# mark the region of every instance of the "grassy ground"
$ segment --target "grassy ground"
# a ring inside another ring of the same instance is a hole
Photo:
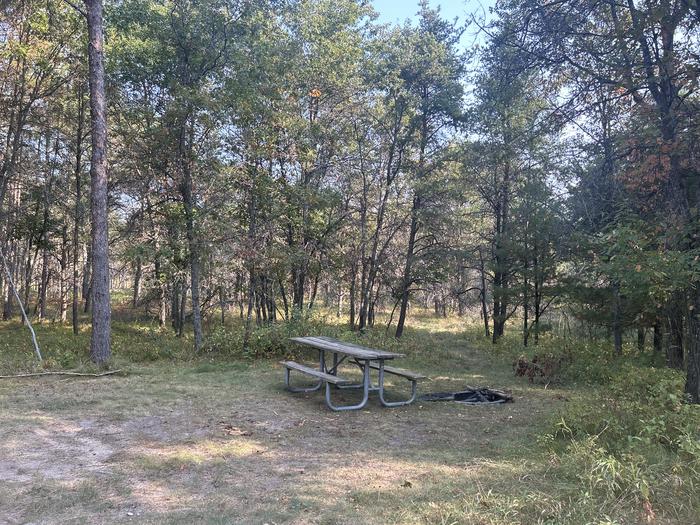
[[[125,375],[88,379],[45,378],[0,380],[0,523],[250,523],[505,524],[614,522],[607,509],[581,508],[577,483],[559,472],[558,463],[536,443],[558,409],[581,392],[534,385],[513,376],[510,363],[468,345],[461,320],[415,319],[403,343],[390,344],[409,355],[400,365],[424,372],[432,378],[421,386],[422,391],[458,390],[467,385],[485,385],[511,390],[516,402],[498,406],[466,406],[454,403],[416,403],[407,407],[383,409],[374,398],[364,410],[339,414],[328,411],[320,393],[290,394],[282,389],[283,371],[271,360],[224,359],[219,356],[185,360],[189,344],[141,324],[115,324],[115,363],[128,371]],[[62,328],[43,326],[38,333],[45,342],[49,366],[72,366],[87,344],[86,333],[75,338]],[[25,369],[32,356],[18,325],[0,325],[0,371]],[[644,514],[619,517],[619,523],[633,523]]]

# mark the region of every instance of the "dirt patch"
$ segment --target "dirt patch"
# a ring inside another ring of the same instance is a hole
[[[92,429],[95,425],[95,421],[80,421],[60,420],[36,414],[36,425],[21,430],[16,430],[0,443],[0,473],[6,482],[27,482],[37,477],[66,481],[78,479],[87,472],[99,472],[109,468],[107,461],[114,452],[113,448],[104,442]]]

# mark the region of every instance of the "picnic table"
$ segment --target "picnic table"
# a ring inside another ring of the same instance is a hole
[[[280,362],[285,368],[285,385],[291,392],[310,392],[320,390],[325,383],[325,397],[328,407],[335,411],[362,409],[368,402],[369,392],[374,391],[378,392],[380,403],[386,407],[395,407],[409,404],[415,401],[418,381],[425,378],[424,375],[399,368],[388,366],[384,362],[406,356],[402,354],[369,348],[323,336],[291,337],[292,342],[318,350],[318,364],[315,368],[291,361]],[[386,373],[401,377],[411,382],[411,394],[410,399],[398,401],[386,401],[384,382]],[[362,389],[362,398],[359,403],[352,405],[335,405],[331,398],[331,385],[338,389]],[[358,366],[362,373],[362,381],[357,383],[338,375],[339,368],[343,363]],[[291,370],[316,378],[316,385],[309,387],[292,387],[290,380]],[[377,385],[372,385],[371,370],[377,371]],[[327,354],[332,355],[331,359],[327,359]]]

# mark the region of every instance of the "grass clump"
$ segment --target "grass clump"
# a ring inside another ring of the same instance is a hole
[[[562,468],[561,472],[575,480],[582,490],[576,498],[579,505],[607,509],[611,515],[623,509],[640,519],[653,520],[659,515],[689,523],[700,514],[700,500],[697,496],[700,485],[700,406],[686,404],[683,393],[683,378],[681,373],[666,369],[642,368],[628,364],[622,368],[605,387],[571,402],[561,414],[552,431],[542,438]]]

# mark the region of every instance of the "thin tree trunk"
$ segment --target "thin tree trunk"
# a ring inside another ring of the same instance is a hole
[[[142,264],[140,255],[137,256],[135,261],[134,276],[133,288],[132,301],[132,308],[137,308],[139,301],[141,289],[142,271]]]
[[[247,311],[245,321],[245,325],[243,343],[243,351],[246,352],[249,350],[249,344],[252,333],[252,314],[254,306],[254,269],[251,267],[249,271],[249,280],[247,296]]]
[[[90,243],[86,243],[84,252],[86,252],[83,272],[82,291],[82,296],[84,301],[84,305],[83,309],[84,313],[89,312],[92,306],[92,252]]]
[[[653,346],[654,354],[658,356],[662,354],[663,350],[663,335],[661,322],[657,319],[653,327]]]
[[[76,149],[74,175],[75,179],[75,189],[76,193],[75,197],[73,239],[72,250],[73,248],[73,271],[72,294],[72,329],[74,334],[79,334],[79,280],[80,276],[79,265],[80,258],[79,254],[81,227],[83,218],[82,203],[82,163],[83,147],[82,149],[84,115],[83,84],[79,81],[77,90],[78,104],[78,120],[76,134]]]
[[[357,272],[357,266],[356,261],[353,261],[351,271],[351,278],[349,292],[349,321],[351,330],[355,331],[356,327],[356,294]]]
[[[186,278],[183,278],[181,282],[181,289],[179,297],[180,301],[178,306],[177,333],[177,337],[182,337],[182,333],[183,334],[186,316],[186,308],[188,292],[188,286],[187,288]]]
[[[637,329],[637,348],[638,352],[642,353],[644,350],[645,345],[646,333],[645,328],[641,326],[640,325]]]
[[[180,295],[182,290],[181,277],[178,276],[173,278],[170,287],[172,291],[170,299],[171,299],[171,324],[175,332],[178,336],[181,335],[180,320]]]
[[[281,298],[282,297],[285,315],[285,320],[289,320],[289,304],[285,287],[283,282],[280,277],[278,280],[280,291]],[[241,301],[241,318],[243,318],[243,304]]]
[[[412,281],[412,271],[416,238],[419,226],[418,218],[418,214],[421,204],[420,196],[416,195],[413,200],[411,221],[406,258],[401,284],[402,284],[400,300],[400,308],[395,337],[400,338],[403,333],[405,324]]]
[[[534,260],[533,258],[534,281],[534,316],[535,314],[534,323],[534,344],[538,346],[539,340],[540,323],[541,309],[541,294],[543,277],[539,267],[539,260],[537,246],[535,243]]]
[[[159,324],[159,328],[163,328],[165,326],[167,313],[166,296],[166,289],[161,270],[161,258],[159,252],[158,240],[156,240],[155,250],[156,254],[154,261],[154,275],[157,285],[159,312],[158,318]]]
[[[223,285],[219,285],[219,290],[220,314],[221,325],[224,326],[225,324],[226,300],[225,302],[225,291]]]
[[[613,296],[612,305],[612,327],[614,343],[614,352],[616,356],[622,356],[622,319],[620,290],[619,283],[613,283],[612,292]]]
[[[689,312],[688,321],[689,327],[689,339],[687,355],[687,373],[685,387],[685,391],[690,397],[691,403],[700,404],[700,289],[696,286],[694,290],[694,299],[693,303],[694,308]]]
[[[40,320],[44,320],[46,317],[46,310],[47,290],[49,282],[49,251],[44,240],[44,246],[42,249],[42,268],[39,286],[38,311],[38,316]]]
[[[249,344],[252,333],[252,314],[254,306],[255,282],[255,267],[252,260],[249,264],[249,275],[247,305],[243,343],[243,352],[249,351]],[[248,207],[249,222],[248,229],[248,241],[252,246],[255,242],[257,233],[257,215],[256,186],[257,172],[253,169]]]
[[[66,284],[68,280],[66,273],[68,268],[68,251],[69,249],[68,226],[65,221],[62,228],[62,236],[60,266],[60,287],[59,310],[59,319],[61,324],[65,324],[67,320],[67,291]]]
[[[191,283],[191,295],[193,314],[194,349],[197,353],[201,348],[203,340],[200,294],[200,261],[199,246],[194,221],[194,205],[193,184],[189,157],[185,151],[185,131],[183,126],[180,142],[180,159],[183,178],[181,189],[185,213],[186,233],[189,250],[190,273]]]
[[[485,336],[490,337],[488,308],[487,303],[487,292],[486,285],[485,264],[482,249],[480,245],[479,250],[479,258],[480,284],[481,288],[480,299],[481,303],[482,317],[484,324]]]
[[[684,357],[683,338],[683,316],[680,310],[680,304],[675,304],[669,317],[669,344],[667,350],[667,366],[677,369],[682,369]]]

